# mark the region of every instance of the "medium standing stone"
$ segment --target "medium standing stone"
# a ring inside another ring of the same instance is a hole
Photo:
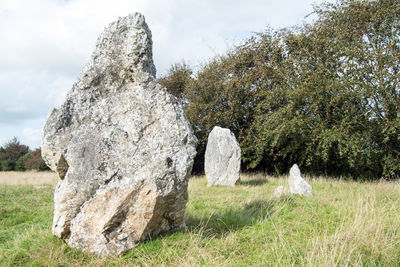
[[[81,249],[99,256],[117,255],[133,248],[141,241],[155,236],[162,232],[185,228],[184,216],[185,208],[188,198],[187,187],[195,153],[196,138],[186,118],[181,103],[156,82],[152,53],[151,33],[142,14],[135,13],[110,24],[99,37],[95,50],[89,62],[83,69],[78,80],[73,86],[61,108],[52,110],[45,125],[42,146],[42,155],[49,167],[58,173],[60,178],[55,190],[54,205],[53,234],[63,239],[72,247]]]
[[[234,186],[239,181],[240,177],[241,150],[237,141],[232,132],[228,129],[215,126],[209,135],[205,155],[205,172],[209,186],[214,185],[223,185]]]
[[[290,193],[294,194],[305,195],[312,195],[312,188],[304,179],[301,175],[300,169],[299,168],[297,164],[294,164],[290,170],[290,174],[288,182],[289,184],[289,189]]]

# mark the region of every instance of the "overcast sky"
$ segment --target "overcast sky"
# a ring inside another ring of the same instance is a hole
[[[0,0],[0,146],[15,136],[23,143],[35,148],[40,146],[42,129],[47,115],[53,108],[62,104],[66,93],[72,86],[80,71],[94,49],[97,37],[108,24],[120,17],[136,11],[144,14],[153,36],[153,53],[158,75],[165,73],[170,65],[183,60],[192,66],[205,62],[210,58],[221,53],[256,32],[263,32],[268,26],[275,29],[301,24],[307,14],[312,13],[312,4],[320,4],[323,0],[237,0],[109,0]]]

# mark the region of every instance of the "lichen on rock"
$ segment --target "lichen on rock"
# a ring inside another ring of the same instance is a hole
[[[187,199],[187,185],[196,152],[195,147],[197,140],[178,100],[157,83],[155,77],[155,68],[153,63],[151,33],[142,14],[136,13],[119,19],[108,26],[100,36],[91,58],[82,70],[77,81],[67,95],[64,104],[50,113],[44,128],[42,143],[42,156],[50,168],[59,174],[60,180],[56,186],[54,198],[54,216],[52,230],[55,235],[63,239],[71,246],[99,256],[117,255],[133,248],[140,242],[157,235],[162,232],[185,228],[184,216]]]

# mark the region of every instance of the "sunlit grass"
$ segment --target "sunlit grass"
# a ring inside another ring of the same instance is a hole
[[[313,191],[313,197],[295,196],[284,196],[278,200],[272,197],[274,189],[279,185],[286,185],[286,177],[276,178],[259,174],[243,176],[240,184],[233,188],[219,186],[207,188],[205,177],[193,177],[189,184],[189,201],[187,205],[186,217],[187,231],[166,234],[155,239],[141,244],[130,252],[118,257],[100,259],[70,248],[57,238],[52,236],[51,231],[53,186],[46,186],[38,189],[32,186],[0,186],[0,264],[4,266],[16,265],[43,266],[213,266],[353,266],[400,266],[400,186],[398,182],[361,183],[339,180],[330,180],[323,177],[311,180]]]
[[[47,184],[54,184],[59,180],[58,176],[55,172],[47,171],[43,172],[31,171],[22,172],[12,171],[3,172],[5,171],[0,171],[0,184],[5,185],[29,185],[36,184],[34,185]]]

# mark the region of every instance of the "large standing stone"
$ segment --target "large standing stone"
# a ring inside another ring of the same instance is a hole
[[[89,62],[83,69],[78,80],[73,86],[61,108],[52,110],[45,125],[42,147],[42,156],[51,169],[58,172],[60,179],[55,189],[54,204],[53,234],[65,240],[71,246],[100,256],[115,255],[122,253],[134,247],[141,241],[165,231],[181,229],[185,227],[184,217],[185,207],[188,199],[187,186],[195,154],[196,139],[178,101],[155,81],[155,69],[152,58],[152,46],[151,33],[142,14],[135,13],[110,24],[99,37],[96,48]]]
[[[241,150],[237,141],[233,133],[228,129],[215,126],[209,135],[205,155],[205,172],[209,186],[214,185],[224,185],[233,186],[238,182],[240,178],[239,174],[240,170],[241,154]]]
[[[312,195],[312,188],[304,179],[301,175],[300,169],[299,168],[297,164],[294,164],[290,170],[290,174],[288,182],[289,184],[289,189],[290,193],[294,194],[305,195]]]

